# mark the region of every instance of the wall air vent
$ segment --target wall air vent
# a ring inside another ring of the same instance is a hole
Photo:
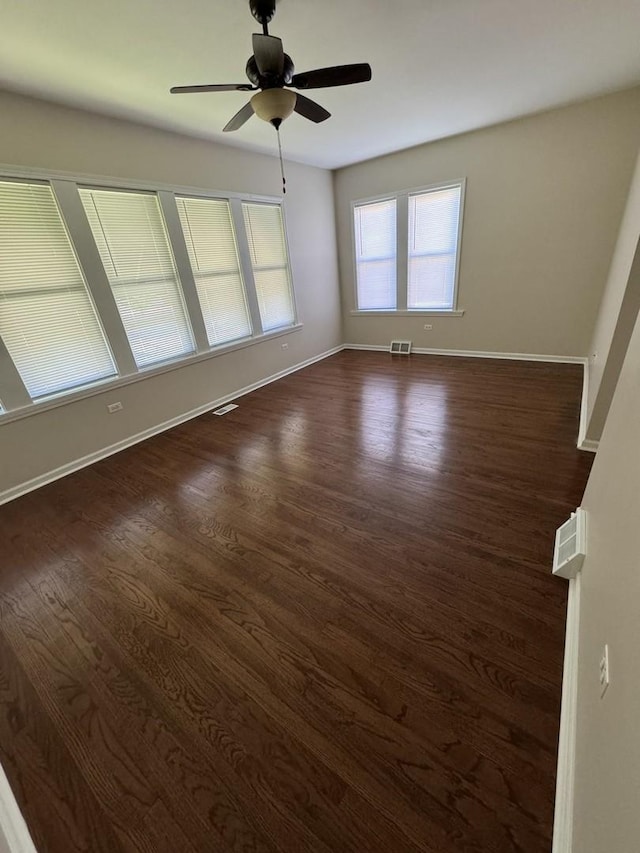
[[[568,579],[574,578],[581,569],[586,553],[586,512],[579,507],[571,516],[556,532],[553,566],[553,574]]]
[[[410,341],[392,340],[390,346],[390,353],[395,354],[401,354],[406,355],[410,354],[411,350],[412,342]]]
[[[222,416],[235,409],[238,408],[238,404],[228,404],[213,411],[213,415]]]

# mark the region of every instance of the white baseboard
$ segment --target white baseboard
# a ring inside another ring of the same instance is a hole
[[[37,853],[25,822],[11,789],[6,776],[0,765],[0,853]]]
[[[581,573],[569,582],[565,642],[560,729],[559,737],[552,853],[573,853],[573,816],[575,781],[575,761],[578,685],[578,667]]]
[[[10,501],[138,443],[238,398],[343,350],[356,350],[389,352],[389,345],[372,345],[348,343],[338,346],[286,369],[155,426],[149,429],[27,481],[0,493],[0,505]],[[586,363],[587,359],[580,357],[517,353],[509,353],[421,348],[414,348],[413,352],[418,354],[531,361],[558,363]],[[585,439],[578,445],[582,450],[596,451],[598,443]]]
[[[352,344],[348,343],[344,345],[344,349],[352,350],[371,351],[380,351],[389,352],[389,345],[384,346],[380,345]]]
[[[595,453],[598,449],[598,442],[585,438],[587,422],[587,415],[589,376],[589,365],[588,358],[579,356],[563,356],[525,353],[510,353],[424,348],[415,347],[411,351],[416,354],[426,354],[446,356],[497,359],[559,363],[582,364],[584,369],[579,431],[577,443],[578,449]],[[343,349],[389,352],[389,345],[373,345],[346,343]]]
[[[579,356],[565,356],[523,353],[512,353],[481,351],[442,349],[413,347],[412,352],[416,354],[424,354],[459,357],[467,357],[491,359],[499,359],[556,363],[586,364],[587,358]],[[389,345],[374,345],[346,343],[343,349],[389,352]]]
[[[118,452],[225,404],[337,353],[343,350],[344,346],[340,345],[256,382],[175,417],[121,441],[80,458],[0,493],[0,506],[25,494],[70,474]]]

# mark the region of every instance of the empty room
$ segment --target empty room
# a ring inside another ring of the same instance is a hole
[[[32,0],[3,6],[0,78],[0,853],[636,853],[640,848],[640,619],[640,65],[638,0],[514,2],[242,0],[116,3]]]

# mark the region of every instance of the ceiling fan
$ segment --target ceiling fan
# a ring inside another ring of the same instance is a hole
[[[252,35],[253,54],[246,63],[246,75],[251,83],[177,86],[170,89],[172,94],[235,91],[258,91],[248,103],[238,111],[222,130],[226,132],[238,130],[254,113],[274,126],[278,130],[283,121],[294,112],[318,124],[332,115],[317,103],[301,94],[291,91],[333,87],[369,81],[372,75],[370,64],[364,63],[328,67],[295,74],[294,64],[290,56],[284,52],[281,39],[269,34],[268,25],[275,13],[276,0],[250,0],[250,9],[253,16],[262,26],[263,32]]]

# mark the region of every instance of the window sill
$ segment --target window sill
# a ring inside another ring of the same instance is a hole
[[[293,325],[257,336],[219,346],[205,352],[165,362],[160,365],[142,369],[135,373],[110,379],[103,380],[73,392],[60,394],[20,408],[0,413],[0,426],[93,396],[111,391],[130,384],[204,361],[292,333],[303,328],[303,324],[299,322]]]
[[[351,310],[350,315],[355,316],[368,317],[383,316],[422,317],[426,316],[433,317],[463,317],[465,312],[464,309],[460,310],[421,310]]]

